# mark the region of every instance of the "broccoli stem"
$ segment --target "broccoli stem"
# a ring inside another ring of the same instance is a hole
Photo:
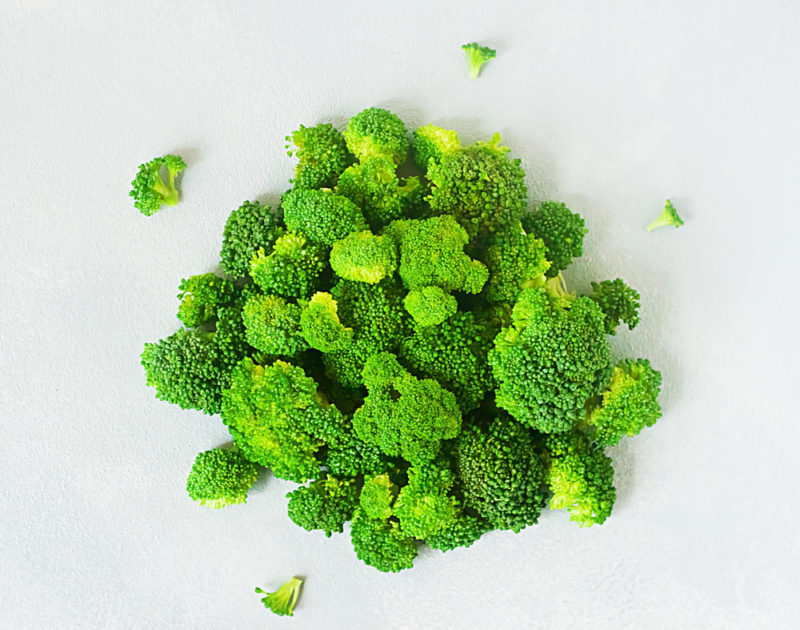
[[[160,175],[159,175],[153,187],[154,191],[161,196],[163,204],[169,206],[177,205],[178,201],[178,192],[174,185],[176,173],[169,169],[167,170],[168,182],[166,185]]]

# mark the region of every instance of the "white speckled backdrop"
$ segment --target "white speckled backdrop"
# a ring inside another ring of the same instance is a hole
[[[798,622],[798,406],[797,187],[800,170],[800,8],[794,1],[752,1],[349,2],[4,0],[0,9],[0,248],[3,321],[0,332],[0,627],[12,629],[180,628],[247,629],[793,628]],[[142,344],[173,332],[178,279],[214,267],[226,216],[245,198],[273,199],[286,188],[293,162],[285,156],[283,136],[300,123],[336,122],[370,105],[389,106],[413,126],[430,121],[459,129],[468,141],[499,131],[527,169],[533,197],[563,199],[588,220],[587,255],[567,272],[571,285],[583,290],[591,279],[623,277],[643,293],[643,323],[613,339],[619,355],[648,356],[664,373],[663,420],[614,450],[619,498],[614,515],[604,526],[581,530],[557,512],[518,535],[494,532],[466,551],[422,552],[413,571],[383,575],[357,561],[346,536],[309,535],[285,517],[286,482],[262,478],[246,506],[217,512],[199,508],[185,496],[184,479],[196,453],[228,439],[220,421],[156,401],[138,362]],[[135,210],[126,194],[137,163],[164,152],[179,152],[187,158],[183,203],[148,219]],[[263,610],[252,588],[274,586],[296,572],[308,580],[294,619],[280,619]],[[476,39],[499,51],[478,81],[467,80],[460,44]],[[687,222],[684,228],[644,232],[669,195]]]

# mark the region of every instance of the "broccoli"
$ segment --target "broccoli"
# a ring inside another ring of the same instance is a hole
[[[465,44],[461,47],[465,52],[469,75],[471,79],[477,79],[484,64],[496,57],[496,50],[474,43]]]
[[[281,297],[254,293],[245,303],[242,314],[248,344],[270,356],[296,357],[309,348],[302,335],[301,328],[301,308],[296,304],[286,301]]]
[[[382,572],[397,572],[411,567],[418,553],[417,543],[414,538],[405,535],[401,532],[398,522],[387,519],[378,519],[370,517],[362,509],[357,509],[351,523],[350,531],[352,544],[357,557],[366,564],[373,567]]]
[[[443,457],[412,466],[408,472],[408,483],[399,492],[392,509],[393,515],[399,520],[401,533],[419,539],[425,539],[453,525],[458,515],[458,501],[449,493],[455,482],[455,475],[449,466],[449,461]]]
[[[330,255],[330,264],[334,272],[340,277],[345,279],[374,284],[393,274],[397,267],[397,249],[394,242],[389,237],[373,235],[369,230],[358,232],[353,232],[343,239],[336,241],[333,245]]]
[[[444,552],[453,550],[460,547],[469,547],[486,533],[491,531],[492,527],[484,518],[462,510],[451,524],[437,532],[425,538],[425,543],[432,548]]]
[[[365,110],[349,119],[344,135],[348,150],[361,162],[376,156],[386,156],[396,164],[400,164],[405,161],[409,147],[408,133],[402,120],[395,114],[385,109],[372,107]]]
[[[370,475],[366,477],[360,494],[359,500],[360,508],[368,517],[376,519],[387,519],[391,517],[393,513],[392,507],[394,502],[398,495],[399,490],[396,484],[392,480],[388,473],[384,473],[379,475]]]
[[[309,189],[330,188],[334,186],[342,172],[348,167],[352,159],[347,150],[344,135],[329,123],[308,127],[301,124],[299,128],[286,138],[287,143],[292,142],[297,149],[287,151],[289,156],[296,155],[298,161],[292,182],[295,189]],[[287,144],[285,148],[290,149],[291,144]]]
[[[416,165],[425,172],[431,160],[435,162],[440,161],[443,155],[456,151],[462,147],[456,131],[448,130],[429,124],[414,130],[411,144],[413,159]]]
[[[591,282],[592,290],[589,297],[597,303],[605,317],[605,327],[608,334],[614,335],[618,326],[624,322],[632,331],[639,322],[638,310],[640,306],[640,293],[628,286],[622,279],[618,278],[612,281],[606,280],[599,283]]]
[[[355,231],[364,230],[366,226],[363,215],[357,206],[347,198],[333,193],[329,190],[312,190],[296,189],[285,194],[282,203],[285,224],[292,231],[304,233],[310,240],[330,246],[336,241]]]
[[[314,294],[304,308],[300,317],[300,321],[303,337],[311,348],[326,352],[334,352],[342,349],[350,343],[353,337],[353,329],[344,326],[339,319],[337,303],[329,293],[318,292]]]
[[[210,321],[215,317],[218,307],[230,304],[235,294],[235,289],[233,283],[217,276],[213,273],[206,273],[181,280],[179,287],[178,299],[181,300],[178,311],[178,317],[188,328],[193,328]]]
[[[534,212],[523,215],[522,224],[527,233],[531,233],[543,242],[547,250],[546,258],[551,263],[546,273],[547,277],[555,277],[569,265],[573,259],[582,256],[583,238],[587,232],[584,220],[578,213],[573,212],[563,203],[549,201],[541,204]]]
[[[318,479],[287,494],[288,502],[288,515],[293,522],[308,531],[322,530],[328,538],[335,532],[342,532],[344,523],[350,520],[359,500],[359,485],[355,478],[339,478],[325,474]]]
[[[279,237],[275,242],[273,251],[268,256],[264,248],[260,248],[253,257],[251,263],[251,273],[254,283],[267,293],[273,293],[286,298],[295,298],[308,297],[325,283],[328,267],[328,248],[323,245],[311,242],[301,233],[289,232]]]
[[[261,600],[266,609],[270,610],[275,614],[281,616],[293,616],[293,610],[299,598],[303,581],[301,578],[294,576],[282,585],[277,591],[270,593],[258,587],[254,588],[256,593],[265,595]]]
[[[455,298],[437,286],[426,286],[422,288],[410,291],[404,300],[404,304],[406,309],[419,326],[433,326],[443,322],[457,311],[457,302]]]
[[[489,270],[489,279],[485,288],[486,300],[491,303],[503,302],[514,303],[522,290],[544,284],[544,276],[551,266],[546,258],[547,252],[543,242],[533,234],[527,234],[519,223],[495,234],[483,255],[483,261]]]
[[[227,220],[224,229],[222,246],[220,254],[221,266],[225,273],[233,278],[244,278],[249,276],[251,263],[254,256],[259,250],[263,250],[266,255],[271,254],[273,246],[277,238],[283,234],[283,230],[278,224],[278,220],[269,207],[258,202],[245,201],[237,210],[233,211]]]
[[[164,205],[173,206],[177,204],[179,199],[179,194],[175,186],[176,176],[185,169],[186,165],[182,157],[169,154],[162,157],[157,157],[146,163],[139,165],[137,175],[131,183],[132,189],[128,194],[135,199],[134,205],[144,215],[151,216],[160,210]],[[167,181],[165,182],[162,176],[162,170],[166,171]]]
[[[685,224],[684,222],[678,214],[670,200],[668,199],[662,212],[654,221],[647,226],[647,231],[651,231],[659,227],[672,226],[677,228]]]
[[[187,479],[186,489],[191,499],[205,506],[219,509],[230,505],[245,503],[248,491],[257,478],[258,470],[257,466],[246,459],[238,450],[217,448],[198,454]]]

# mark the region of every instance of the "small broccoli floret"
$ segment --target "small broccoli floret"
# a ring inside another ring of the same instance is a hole
[[[486,533],[491,531],[492,527],[485,519],[473,514],[461,512],[450,525],[426,538],[425,543],[429,546],[443,552],[450,551],[460,547],[469,547]]]
[[[393,513],[392,507],[399,491],[397,485],[393,483],[388,473],[384,473],[379,475],[371,475],[366,477],[360,494],[359,503],[361,508],[370,518],[379,519],[387,519],[391,517]]]
[[[548,467],[548,481],[552,495],[550,501],[550,509],[566,509],[570,514],[570,519],[578,523],[581,527],[602,524],[611,513],[616,497],[616,490],[613,484],[614,472],[611,459],[604,454],[602,448],[592,443],[582,434],[574,432],[558,435],[547,436],[545,457]]]
[[[139,166],[136,176],[131,183],[132,189],[128,194],[135,199],[134,205],[143,214],[149,216],[159,211],[163,205],[173,206],[178,203],[179,195],[175,185],[176,176],[186,168],[186,164],[180,156],[174,155],[166,155],[154,159]],[[166,171],[167,181],[165,182],[161,174],[162,169]]]
[[[285,194],[282,203],[284,214],[284,221],[290,230],[303,233],[313,241],[329,245],[355,231],[362,230],[367,227],[363,216],[357,206],[347,198],[333,193],[329,190],[308,190],[296,189]]]
[[[589,297],[596,302],[605,315],[605,327],[608,334],[615,335],[616,328],[623,322],[632,330],[640,320],[638,314],[640,295],[637,291],[626,285],[624,281],[618,278],[612,281],[606,280],[599,283],[591,282],[592,290]]]
[[[322,464],[333,474],[339,476],[373,475],[381,473],[396,466],[395,461],[384,454],[374,445],[366,443],[356,437],[353,432],[347,436],[347,442],[333,447],[329,446],[322,459]],[[352,426],[348,425],[348,431],[352,431]]]
[[[661,374],[652,368],[646,359],[626,359],[616,364],[609,388],[603,392],[600,404],[592,410],[588,417],[588,428],[594,430],[593,437],[600,446],[617,444],[623,436],[636,436],[643,428],[652,426],[662,416],[658,400],[661,382]]]
[[[481,71],[483,65],[496,56],[496,50],[474,43],[465,44],[461,47],[465,52],[469,75],[471,79],[477,79]]]
[[[387,519],[375,519],[370,517],[362,509],[357,509],[350,528],[352,544],[357,556],[362,562],[383,572],[398,572],[412,567],[418,552],[416,540],[402,534],[398,523]]]
[[[461,149],[461,144],[456,131],[443,129],[432,124],[428,124],[414,131],[411,144],[413,159],[417,166],[424,171],[427,171],[428,165],[431,160],[438,162],[444,154],[450,153]]]
[[[281,297],[268,295],[254,294],[245,303],[242,313],[248,344],[270,356],[296,357],[300,353],[306,350],[308,346],[302,336],[300,327],[301,309],[296,304],[288,303]]]
[[[337,303],[329,293],[318,292],[314,294],[303,309],[300,319],[303,337],[311,347],[324,352],[334,352],[342,349],[350,343],[353,337],[353,330],[343,325],[339,319]]]
[[[302,486],[286,495],[289,499],[288,508],[288,515],[293,522],[308,531],[322,530],[328,538],[335,532],[342,532],[344,523],[349,520],[358,504],[359,494],[359,485],[354,478],[339,478],[324,474],[320,479],[315,480],[306,486]]]
[[[670,200],[666,200],[664,209],[661,213],[652,223],[647,226],[647,231],[651,231],[659,227],[672,226],[677,228],[685,224],[684,222],[680,217]]]
[[[343,135],[329,123],[321,124],[311,127],[307,127],[301,124],[299,128],[286,138],[287,142],[293,143],[297,149],[287,151],[290,157],[294,154],[298,159],[298,163],[295,169],[293,184],[295,189],[306,189],[331,188],[336,184],[340,174],[347,168],[351,161]],[[287,143],[286,148],[291,148]]]
[[[521,225],[518,223],[508,229],[496,234],[482,257],[489,270],[489,280],[485,289],[486,298],[489,303],[506,302],[514,302],[524,288],[536,287],[544,283],[544,275],[551,265],[546,259],[547,251],[543,242],[532,234],[526,234]]]
[[[503,414],[492,419],[487,426],[475,425],[466,429],[458,438],[456,464],[465,506],[474,510],[495,528],[518,532],[526,526],[536,523],[546,500],[546,481],[545,468],[539,457],[532,431]]]
[[[297,602],[300,595],[303,580],[295,576],[282,585],[277,591],[270,593],[260,588],[256,587],[254,592],[265,595],[261,600],[266,609],[270,610],[275,614],[281,616],[293,616],[293,609]]]
[[[451,214],[465,228],[471,238],[490,234],[504,226],[513,225],[523,215],[527,201],[527,191],[524,172],[520,166],[520,160],[507,158],[508,148],[500,145],[501,137],[496,133],[488,143],[479,142],[471,146],[443,154],[439,162],[429,162],[427,175],[431,183],[431,192],[427,199],[434,215]]]
[[[201,505],[212,508],[222,508],[230,505],[245,503],[248,491],[257,478],[258,470],[257,466],[249,461],[237,450],[217,448],[198,454],[187,479],[187,491],[192,500],[199,502]]]
[[[178,299],[181,300],[178,311],[178,318],[188,327],[196,327],[213,319],[218,308],[231,303],[235,293],[235,289],[232,282],[219,277],[213,273],[207,273],[180,280]]]
[[[251,261],[254,255],[262,248],[267,255],[272,252],[274,242],[283,232],[269,207],[258,202],[245,201],[238,209],[232,212],[225,224],[222,247],[220,252],[221,266],[228,275],[234,278],[243,278],[249,275]]]
[[[385,453],[391,456],[401,456],[413,464],[422,463],[435,457],[439,450],[441,441],[455,437],[460,432],[461,414],[454,395],[441,387],[438,382],[431,379],[417,379],[401,366],[394,355],[384,352],[372,356],[366,362],[363,373],[363,378],[369,393],[363,406],[355,412],[352,422],[357,435],[365,442],[375,444]]]
[[[443,322],[457,311],[457,300],[437,286],[427,286],[420,289],[410,291],[404,301],[405,308],[419,326],[433,326]]]
[[[253,258],[251,264],[251,274],[255,283],[268,294],[276,294],[286,298],[298,298],[307,297],[320,288],[325,281],[328,268],[328,248],[323,245],[309,241],[303,234],[290,232],[277,239],[272,253],[267,255],[265,249],[259,249]]]
[[[400,164],[405,161],[409,146],[406,127],[399,117],[386,109],[373,107],[364,110],[349,120],[344,135],[349,150],[361,161],[378,156],[386,156],[393,160],[395,164]]]
[[[544,242],[547,249],[547,259],[551,264],[547,272],[547,277],[554,277],[568,266],[574,258],[580,257],[582,253],[583,238],[588,231],[585,227],[585,222],[579,214],[572,212],[565,204],[548,201],[541,204],[534,212],[526,214],[522,217],[522,224],[525,230]]]
[[[397,249],[395,243],[387,237],[373,235],[369,230],[358,232],[353,232],[345,238],[334,243],[330,255],[330,263],[333,270],[338,276],[350,280],[374,284],[393,274],[397,267]]]
[[[425,539],[454,524],[459,512],[457,499],[448,494],[454,484],[455,476],[449,466],[449,462],[443,458],[417,464],[408,470],[408,484],[401,489],[393,507],[393,515],[399,519],[401,532],[406,535],[419,539]]]

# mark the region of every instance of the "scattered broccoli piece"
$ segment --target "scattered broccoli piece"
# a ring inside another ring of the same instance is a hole
[[[255,202],[245,201],[238,209],[232,212],[225,224],[222,247],[220,253],[221,265],[226,274],[234,278],[244,278],[249,275],[251,262],[254,256],[260,249],[265,251],[265,255],[271,254],[274,242],[283,232],[269,206]]]
[[[413,290],[409,292],[404,301],[406,309],[419,326],[433,326],[443,322],[457,311],[457,300],[437,286],[426,286],[421,289]]]
[[[427,171],[430,161],[439,162],[444,155],[461,149],[461,144],[456,131],[443,129],[432,124],[428,124],[414,131],[411,146],[414,163],[423,171]]]
[[[351,200],[327,190],[312,190],[296,189],[285,194],[282,203],[285,223],[290,230],[304,233],[310,240],[330,246],[336,241],[345,237],[352,232],[362,230],[367,227],[360,210]]]
[[[668,199],[662,212],[654,221],[647,226],[647,231],[651,231],[659,227],[672,226],[677,228],[685,224],[684,222],[680,217],[670,200]]]
[[[335,532],[342,532],[344,523],[350,520],[359,500],[359,485],[354,478],[339,478],[324,474],[320,479],[313,481],[306,486],[302,486],[286,495],[289,499],[288,508],[288,515],[293,522],[308,531],[322,530],[328,538]]]
[[[187,491],[191,499],[205,506],[216,509],[246,502],[247,493],[259,474],[257,466],[249,461],[237,450],[219,448],[199,453],[194,461],[191,471],[187,479]]]
[[[214,319],[218,308],[230,304],[235,295],[235,289],[232,282],[219,277],[213,273],[207,273],[180,280],[178,299],[181,300],[178,311],[178,317],[187,327],[191,328],[199,326]]]
[[[175,177],[187,167],[181,156],[173,155],[165,155],[139,165],[137,174],[131,183],[132,189],[128,194],[135,199],[134,205],[144,215],[151,216],[160,210],[164,206],[175,206],[179,200],[179,194],[175,186]],[[161,173],[162,169],[166,171],[167,181],[163,180]]]
[[[408,133],[404,124],[398,116],[385,109],[372,107],[364,110],[349,120],[344,135],[348,149],[362,162],[372,157],[379,156],[385,156],[393,160],[394,164],[400,164],[405,161],[409,146]]]
[[[258,587],[255,588],[255,592],[266,596],[260,599],[266,609],[270,610],[275,614],[281,616],[293,616],[293,609],[297,602],[300,595],[303,582],[301,578],[294,576],[281,586],[277,591],[270,593]]]
[[[547,249],[547,256],[550,266],[546,273],[547,277],[555,277],[569,265],[573,259],[582,256],[583,238],[588,231],[585,227],[584,219],[578,214],[573,212],[563,203],[548,201],[541,204],[534,212],[523,215],[522,224],[525,230],[544,242]]]
[[[612,281],[606,280],[599,283],[591,282],[592,290],[589,297],[597,303],[605,316],[605,327],[608,334],[614,335],[618,326],[623,322],[632,330],[639,322],[638,310],[640,306],[640,293],[628,286],[622,279],[618,278]]]
[[[343,135],[329,123],[308,127],[302,125],[290,135],[286,137],[286,141],[294,144],[297,149],[287,151],[290,157],[294,154],[298,159],[298,163],[295,169],[293,184],[295,189],[307,189],[330,188],[336,184],[340,175],[349,165],[351,161]],[[287,144],[285,148],[290,149],[291,145]]]
[[[300,323],[301,319],[301,308],[297,305],[286,301],[281,297],[256,293],[249,297],[243,308],[242,316],[246,332],[247,343],[270,356],[295,357],[309,348],[302,335]]]
[[[313,295],[302,311],[300,322],[303,336],[310,347],[325,352],[334,352],[342,349],[350,343],[353,337],[353,329],[344,326],[339,319],[337,303],[329,293],[318,292]]]
[[[334,273],[343,278],[350,280],[374,284],[380,282],[384,278],[393,274],[397,267],[397,248],[392,240],[384,236],[377,236],[366,230],[359,232],[353,232],[343,239],[336,241],[333,245],[330,255],[330,263]]]
[[[251,274],[255,283],[267,293],[273,293],[286,298],[296,298],[307,297],[323,285],[328,267],[328,249],[323,245],[308,241],[305,236],[299,233],[290,232],[279,237],[274,244],[274,251],[268,255],[262,247],[254,256],[251,263]]]
[[[414,539],[401,533],[399,523],[386,519],[377,519],[369,517],[362,509],[357,509],[351,523],[351,541],[357,556],[362,562],[383,572],[398,572],[404,569],[411,568],[418,553],[417,544]]]
[[[496,57],[496,50],[474,43],[465,44],[461,47],[465,52],[469,75],[471,79],[477,79],[484,64]]]

